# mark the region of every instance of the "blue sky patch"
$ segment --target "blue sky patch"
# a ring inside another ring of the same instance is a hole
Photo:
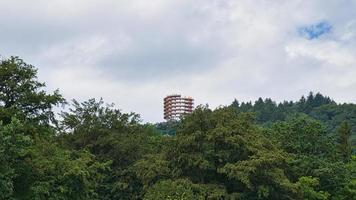
[[[323,21],[321,22],[307,26],[300,27],[298,30],[300,35],[305,38],[311,40],[319,38],[321,36],[330,32],[332,28],[331,23],[330,25],[327,21]]]

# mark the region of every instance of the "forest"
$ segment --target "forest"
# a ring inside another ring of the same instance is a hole
[[[0,60],[0,200],[117,200],[141,199],[150,200],[239,200],[303,200],[356,200],[356,105],[351,103],[337,103],[331,98],[318,93],[311,93],[297,101],[286,101],[278,103],[269,98],[265,99],[260,98],[254,102],[241,102],[234,100],[231,104],[212,109],[204,105],[197,106],[194,112],[177,121],[154,124],[143,123],[138,113],[124,113],[114,105],[106,103],[101,99],[89,99],[83,102],[65,100],[58,90],[49,93],[46,87],[37,77],[37,69],[18,57],[11,57]],[[63,109],[58,116],[55,112],[55,108]]]

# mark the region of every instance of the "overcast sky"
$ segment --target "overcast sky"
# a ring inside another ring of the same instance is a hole
[[[16,55],[39,68],[39,79],[47,83],[49,90],[58,89],[68,99],[84,100],[103,97],[106,103],[114,102],[118,108],[126,112],[133,111],[141,114],[143,120],[153,122],[162,121],[162,99],[166,94],[178,93],[194,97],[197,104],[208,104],[212,107],[229,104],[236,98],[241,101],[255,100],[259,97],[270,97],[278,101],[285,100],[296,100],[310,91],[320,92],[331,97],[339,102],[356,102],[356,0],[188,0],[0,0],[0,54],[4,57]]]

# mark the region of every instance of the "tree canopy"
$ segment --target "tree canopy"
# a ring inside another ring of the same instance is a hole
[[[355,138],[356,122],[356,106],[352,104],[338,104],[328,97],[312,93],[296,102],[287,101],[277,103],[271,99],[258,99],[255,103],[234,101],[231,105],[210,109],[206,106],[199,106],[190,114],[178,121],[154,124],[142,123],[137,113],[125,113],[112,104],[107,104],[101,99],[91,99],[81,102],[73,99],[57,117],[52,109],[66,102],[58,90],[51,92],[46,91],[45,84],[38,81],[36,68],[17,57],[11,57],[0,61],[0,199],[9,200],[68,200],[116,200],[136,199],[157,200],[162,199],[177,200],[214,199],[269,200],[301,199],[314,200],[341,200],[356,199],[356,167],[355,144],[351,140]]]

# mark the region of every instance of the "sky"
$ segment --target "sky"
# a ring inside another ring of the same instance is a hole
[[[15,55],[38,68],[39,79],[47,84],[47,91],[59,89],[66,99],[84,101],[90,98],[103,98],[106,103],[113,103],[124,112],[138,112],[144,122],[156,122],[163,121],[163,99],[166,95],[177,93],[195,98],[195,104],[208,104],[213,108],[222,105],[229,105],[235,98],[241,101],[253,101],[260,97],[269,97],[277,101],[296,100],[312,91],[328,95],[338,102],[356,102],[356,0],[179,0],[31,0],[0,0],[0,55],[4,58]]]

